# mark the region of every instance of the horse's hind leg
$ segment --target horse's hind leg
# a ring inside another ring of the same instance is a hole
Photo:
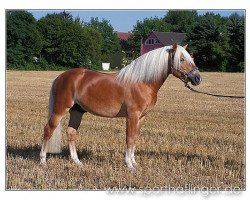
[[[53,113],[50,118],[48,122],[44,128],[44,140],[40,154],[41,164],[45,164],[46,162],[46,155],[48,150],[48,146],[49,140],[51,137],[54,131],[57,127],[59,124],[61,120],[63,115],[61,115]]]
[[[81,122],[82,117],[85,112],[79,105],[75,104],[69,111],[70,115],[69,125],[67,129],[67,133],[69,142],[69,148],[71,157],[74,162],[78,164],[81,164],[81,162],[79,161],[76,149],[75,141],[76,139],[76,134]]]

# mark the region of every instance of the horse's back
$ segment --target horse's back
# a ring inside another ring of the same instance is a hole
[[[83,82],[85,82],[85,84],[88,82],[96,80],[103,79],[109,80],[114,79],[115,74],[113,73],[103,73],[86,69],[82,68],[75,68],[77,69],[72,69],[64,72],[57,77],[54,82],[56,82],[58,87],[63,87],[64,89],[68,87],[70,87],[72,90],[73,88],[71,87],[76,87]]]
[[[76,103],[80,105],[83,109],[93,114],[101,116],[112,117],[116,116],[120,112],[122,104],[124,101],[124,90],[115,78],[115,73],[103,73],[81,68],[66,71],[57,77],[56,82],[55,90],[58,95],[58,99],[63,99],[60,101],[67,101],[67,105],[68,107],[72,106]]]

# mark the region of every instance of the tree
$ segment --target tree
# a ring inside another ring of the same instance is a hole
[[[112,26],[108,20],[103,19],[100,22],[98,18],[91,18],[90,22],[85,24],[87,28],[92,28],[92,30],[96,30],[97,31],[101,34],[102,38],[101,46],[102,58],[102,62],[109,62],[111,56],[120,49],[119,39],[118,38]]]
[[[197,23],[198,16],[197,11],[168,11],[163,20],[164,21],[168,24],[169,30],[173,32],[190,33],[193,29],[194,27]]]
[[[234,71],[232,72],[239,71],[244,71],[244,49],[245,51],[244,44],[244,34],[245,30],[244,25],[244,17],[240,17],[239,15],[235,13],[230,16],[228,21],[227,26],[229,41],[228,41],[230,49],[229,51],[229,55],[228,59],[230,64],[228,68],[229,71]]]
[[[84,42],[83,40],[84,46],[81,47],[85,48],[82,50],[86,51],[87,60],[86,58],[87,63],[85,63],[85,66],[88,66],[89,62],[95,65],[95,68],[93,69],[101,69],[101,62],[103,62],[102,57],[102,48],[103,38],[100,32],[90,27],[85,27],[84,29],[86,33],[85,35],[86,37]],[[91,67],[93,68],[94,66],[92,65]],[[96,66],[100,66],[99,68]]]
[[[215,15],[211,13],[207,13],[203,16],[200,16],[198,23],[194,26],[193,31],[188,34],[186,41],[190,44],[191,50],[195,55],[195,62],[201,69],[205,70],[216,71],[221,70],[225,70],[227,63],[227,54],[228,50],[227,39],[227,33],[225,27],[225,19],[218,15]]]
[[[39,57],[43,44],[42,37],[36,26],[36,21],[32,14],[25,11],[8,11],[7,14],[7,66],[10,67],[24,65],[32,62],[33,57]]]
[[[42,56],[51,64],[66,66],[75,67],[83,66],[86,67],[91,67],[88,65],[95,64],[99,64],[100,59],[95,55],[100,53],[100,49],[98,44],[101,43],[101,38],[100,34],[96,31],[92,29],[85,28],[81,22],[79,18],[75,19],[69,13],[64,12],[57,14],[49,14],[38,21],[39,28],[44,38],[45,42],[42,51]],[[93,45],[91,44],[96,44],[94,53],[93,49]]]

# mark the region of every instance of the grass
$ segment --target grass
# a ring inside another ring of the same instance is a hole
[[[52,80],[62,72],[54,71],[47,72],[25,71],[7,71],[7,118],[6,131],[6,189],[10,190],[23,189],[81,189],[91,189],[124,188],[185,187],[189,185],[193,187],[214,187],[222,189],[227,187],[245,189],[245,162],[244,107],[244,99],[220,98],[194,93],[183,87],[182,83],[174,77],[170,76],[158,93],[158,99],[156,107],[149,113],[142,127],[141,134],[137,144],[136,159],[139,165],[136,173],[130,173],[124,163],[125,139],[125,118],[108,119],[86,114],[79,129],[77,144],[78,155],[83,164],[80,168],[70,160],[66,134],[63,134],[63,153],[58,155],[48,154],[47,166],[40,166],[39,161],[39,154],[41,146],[43,131],[47,118],[48,95]],[[218,94],[244,96],[244,73],[202,73],[203,83],[195,89]],[[68,122],[68,114],[63,121],[64,133]]]

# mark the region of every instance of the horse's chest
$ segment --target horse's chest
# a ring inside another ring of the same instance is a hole
[[[157,97],[156,96],[151,99],[145,102],[145,109],[143,110],[142,115],[145,115],[153,109],[156,103]]]

